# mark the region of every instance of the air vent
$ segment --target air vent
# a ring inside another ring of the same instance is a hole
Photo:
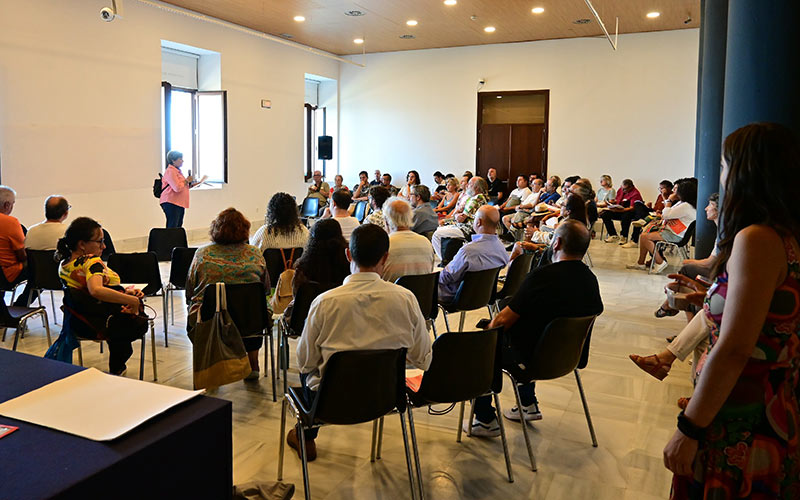
[[[358,17],[363,16],[366,14],[362,11],[358,10],[350,10],[343,13],[347,16],[354,17]]]
[[[573,24],[584,25],[584,24],[588,24],[592,21],[591,20],[587,18],[582,18],[584,19],[578,19],[574,21],[573,20]]]
[[[287,33],[283,33],[279,35],[284,38],[291,39],[295,37],[291,34]]]
[[[402,34],[404,35],[400,35],[399,38],[404,39],[414,39],[416,38],[415,35],[409,34]]]

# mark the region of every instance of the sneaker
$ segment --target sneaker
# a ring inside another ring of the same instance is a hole
[[[485,424],[481,422],[476,418],[474,419],[470,430],[468,421],[464,421],[462,427],[465,432],[470,432],[471,436],[482,437],[496,437],[500,435],[500,427],[496,417],[490,422]]]
[[[664,259],[661,264],[655,264],[653,271],[654,273],[659,274],[665,270],[668,266],[668,262]]]
[[[620,237],[615,235],[613,236],[608,236],[605,240],[606,243],[614,243],[618,242],[619,238]]]
[[[638,248],[638,246],[639,246],[637,242],[629,241],[626,243],[621,245],[623,249],[624,248]]]
[[[633,263],[635,264],[630,264],[626,265],[626,269],[633,270],[644,270],[644,271],[648,270],[648,266],[644,264]]]
[[[635,227],[642,227],[646,225],[647,223],[647,221],[643,219],[638,219],[640,220],[633,221],[632,224]]]
[[[628,239],[624,237],[621,237],[619,240],[619,245],[624,245],[628,243]]]
[[[542,414],[538,406],[538,402],[535,402],[530,405],[522,407],[522,414],[525,421],[535,421],[542,420]],[[515,421],[520,421],[520,413],[518,407],[515,406],[511,408],[503,411],[505,418]]]
[[[243,379],[246,381],[256,381],[260,378],[260,374],[258,370],[251,370],[250,374]]]

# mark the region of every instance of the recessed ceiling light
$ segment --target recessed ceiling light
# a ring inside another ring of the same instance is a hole
[[[497,99],[501,99],[504,97],[501,95],[497,95],[496,97]]]
[[[652,19],[658,18],[660,16],[660,12],[653,11],[646,14],[646,17]]]
[[[364,42],[365,41],[361,38],[357,38],[352,41],[356,44],[363,44]]]
[[[452,6],[457,4],[457,0],[444,0],[444,4],[448,6]]]
[[[343,13],[347,16],[354,17],[358,17],[363,16],[366,14],[362,11],[358,10],[350,10]]]
[[[488,33],[492,33],[496,31],[496,28],[493,26],[488,26],[484,28],[484,31]]]
[[[402,34],[404,35],[400,35],[399,38],[404,39],[414,39],[415,37],[415,35],[411,34]]]
[[[303,16],[298,15],[293,18],[295,22],[303,22],[307,19]]]
[[[544,8],[542,7],[536,7],[532,9],[532,13],[536,14],[540,14],[544,12]]]
[[[409,20],[405,23],[409,26],[417,26],[418,22],[418,21],[411,19],[413,20]]]

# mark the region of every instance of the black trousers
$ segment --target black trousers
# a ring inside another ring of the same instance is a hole
[[[604,225],[609,236],[617,236],[617,232],[615,227],[613,221],[617,220],[621,222],[621,233],[622,237],[627,238],[628,236],[631,223],[634,219],[635,215],[633,210],[622,212],[618,212],[607,210],[602,213],[600,217],[602,218]]]
[[[640,201],[636,201],[634,204],[633,216],[632,220],[644,219],[649,216],[654,212],[647,207],[644,203]],[[641,227],[634,227],[631,237],[631,241],[638,242],[642,229]]]

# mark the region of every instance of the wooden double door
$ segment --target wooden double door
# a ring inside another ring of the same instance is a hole
[[[514,189],[516,177],[520,175],[527,176],[533,172],[542,176],[546,175],[546,157],[547,133],[545,124],[481,124],[479,130],[479,138],[477,170],[478,175],[485,176],[489,168],[495,168],[499,179],[508,181],[509,190]]]

